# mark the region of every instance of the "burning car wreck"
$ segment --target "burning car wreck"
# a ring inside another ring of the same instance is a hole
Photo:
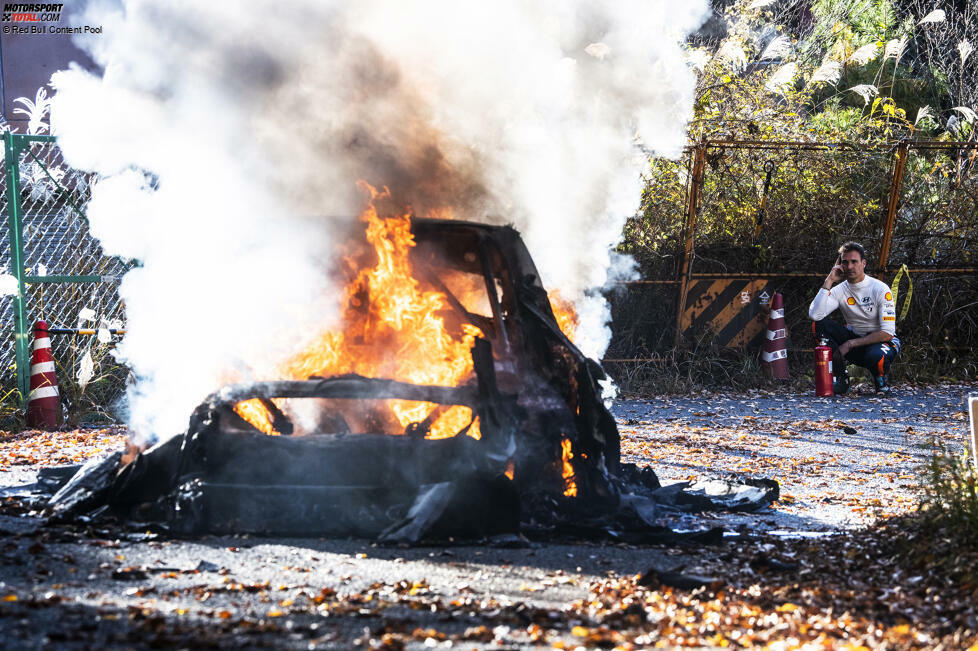
[[[368,537],[390,542],[483,538],[501,534],[559,534],[643,542],[669,542],[681,537],[660,523],[667,512],[724,508],[752,510],[777,499],[777,483],[764,480],[695,492],[661,487],[653,471],[621,463],[618,427],[602,399],[603,369],[579,350],[563,330],[526,247],[514,228],[447,220],[419,219],[383,220],[368,215],[369,263],[351,265],[343,340],[327,339],[328,354],[292,361],[286,379],[230,385],[212,394],[193,412],[187,431],[159,443],[124,464],[120,453],[82,468],[52,497],[47,510],[55,519],[113,516],[139,522],[159,522],[177,535],[246,533]],[[407,281],[409,296],[423,298],[410,316],[400,312],[392,323],[421,319],[434,320],[435,333],[416,323],[410,326],[423,340],[410,344],[379,326],[378,302],[411,303],[379,281],[378,269]],[[405,375],[405,368],[424,371],[430,362],[451,370],[440,375]],[[416,349],[440,338],[446,343],[434,352]],[[341,363],[331,351],[344,347]]]

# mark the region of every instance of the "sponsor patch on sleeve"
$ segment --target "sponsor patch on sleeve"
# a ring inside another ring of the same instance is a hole
[[[882,319],[883,322],[895,322],[896,319],[895,316],[883,316]]]
[[[885,300],[890,301],[894,300],[893,299],[892,294],[890,291],[887,291],[884,296]]]

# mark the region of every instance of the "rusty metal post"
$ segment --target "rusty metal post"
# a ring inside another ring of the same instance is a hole
[[[908,143],[904,141],[897,146],[886,216],[883,231],[883,236],[877,268],[881,274],[886,271],[895,221],[895,217],[900,195],[905,168],[908,155]]]
[[[675,345],[679,345],[682,333],[681,328],[682,319],[685,309],[689,286],[691,261],[694,251],[694,244],[697,214],[700,201],[700,196],[704,171],[707,145],[706,141],[701,141],[694,149],[694,158],[688,194],[688,200],[685,231],[685,247],[679,270],[680,274],[680,287],[676,318]]]

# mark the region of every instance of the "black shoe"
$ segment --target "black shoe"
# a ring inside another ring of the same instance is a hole
[[[880,376],[874,376],[874,385],[876,393],[877,394],[882,397],[886,397],[890,395],[891,389],[888,380],[888,375],[885,374]]]
[[[847,372],[836,377],[833,382],[833,390],[835,395],[845,395],[850,387],[850,378]]]

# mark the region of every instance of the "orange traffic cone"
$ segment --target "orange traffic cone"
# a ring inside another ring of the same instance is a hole
[[[776,379],[789,379],[786,342],[786,333],[782,294],[776,292],[773,297],[762,355],[762,368],[769,377]]]
[[[56,429],[61,423],[61,407],[58,387],[47,322],[43,320],[35,322],[33,353],[31,363],[30,390],[28,398],[26,420],[28,427],[47,429]]]

